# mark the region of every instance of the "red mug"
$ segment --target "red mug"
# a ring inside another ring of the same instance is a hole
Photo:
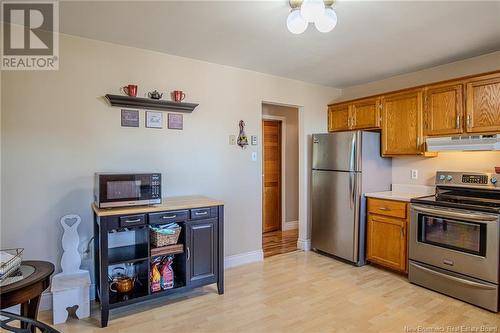
[[[130,84],[127,86],[122,87],[122,89],[126,95],[133,97],[136,97],[137,95],[137,89],[138,87],[139,86]]]
[[[186,94],[184,92],[177,90],[176,89],[173,93],[174,97],[174,101],[177,102],[181,102],[186,96]]]

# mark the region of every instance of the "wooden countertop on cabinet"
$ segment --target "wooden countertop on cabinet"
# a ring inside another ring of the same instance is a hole
[[[128,207],[108,208],[98,208],[93,202],[92,207],[96,215],[100,217],[103,216],[126,215],[166,211],[189,209],[203,207],[220,206],[225,204],[222,201],[199,195],[167,197],[162,199],[162,203],[157,205]]]

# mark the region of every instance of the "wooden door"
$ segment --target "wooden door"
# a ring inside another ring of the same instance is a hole
[[[408,92],[384,96],[382,98],[382,153],[385,156],[402,155],[416,155],[422,153],[422,122],[423,100],[421,89]]]
[[[216,282],[217,276],[217,232],[216,228],[217,224],[217,219],[209,219],[205,220],[192,221],[187,223],[188,227],[186,246],[188,267],[189,267],[188,274],[188,283],[193,286]]]
[[[372,98],[353,102],[351,105],[351,117],[353,121],[352,128],[355,129],[373,129],[380,128],[380,98]]]
[[[406,220],[381,216],[373,214],[368,214],[367,256],[368,260],[393,269],[404,272],[406,269],[406,258],[407,254],[406,237]]]
[[[466,127],[466,131],[471,133],[492,132],[500,132],[500,74],[494,74],[491,79],[475,80],[467,84],[467,99],[466,110],[467,114]]]
[[[425,132],[426,136],[434,136],[458,134],[463,133],[463,111],[464,107],[463,90],[463,84],[454,84],[442,85],[427,88],[425,96],[425,110],[424,114]]]
[[[345,131],[351,129],[351,118],[349,108],[349,104],[342,104],[340,105],[334,105],[329,107],[328,114],[328,132]]]
[[[281,155],[282,144],[281,139],[282,126],[281,121],[277,121],[263,120],[263,208],[263,232],[267,232],[280,230],[281,226],[281,170],[282,166]]]

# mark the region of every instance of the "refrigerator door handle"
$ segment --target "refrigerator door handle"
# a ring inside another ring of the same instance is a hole
[[[354,188],[354,178],[355,174],[354,172],[350,172],[349,175],[349,196],[350,208],[353,209],[354,207],[354,197],[355,193]]]
[[[349,171],[355,171],[355,167],[356,149],[356,133],[358,132],[353,132],[350,150],[349,169]]]

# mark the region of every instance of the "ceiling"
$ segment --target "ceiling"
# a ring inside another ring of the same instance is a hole
[[[61,2],[60,31],[64,33],[232,66],[299,80],[340,88],[393,76],[500,50],[500,1],[344,1],[340,0],[334,6],[338,16],[338,25],[331,33],[320,33],[311,25],[303,35],[293,35],[287,31],[285,23],[289,10],[288,1],[205,1],[132,2],[126,1],[96,2]]]

